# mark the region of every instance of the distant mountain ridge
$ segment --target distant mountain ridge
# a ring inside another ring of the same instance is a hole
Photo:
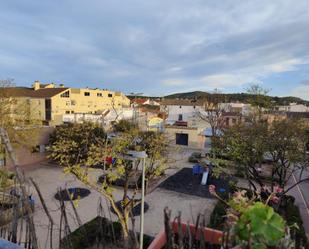
[[[188,92],[171,94],[164,97],[164,98],[171,99],[205,99],[213,97],[217,95],[220,95],[224,101],[225,102],[236,102],[249,103],[249,102],[253,95],[246,93],[212,93],[200,91],[194,91],[192,92]],[[289,96],[287,97],[267,96],[270,100],[270,101],[274,102],[278,105],[287,105],[290,103],[294,103],[303,104],[309,106],[309,101],[304,100],[300,98],[296,97]]]

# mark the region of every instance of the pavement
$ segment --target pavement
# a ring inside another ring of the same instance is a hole
[[[181,211],[183,221],[193,223],[199,213],[204,213],[206,222],[209,221],[210,215],[215,205],[216,200],[197,197],[162,189],[158,187],[151,191],[145,198],[150,207],[145,216],[144,232],[149,235],[154,236],[163,228],[164,224],[163,215],[163,211],[165,207],[169,207],[172,211],[172,217],[177,216]],[[59,202],[53,197],[59,187],[87,187],[73,176],[69,174],[64,174],[63,169],[56,165],[46,163],[42,163],[32,167],[28,167],[25,171],[26,177],[31,177],[37,182],[39,186],[51,216],[55,223],[53,231],[53,245],[57,248],[59,239],[58,239],[60,228],[60,217]],[[105,216],[112,220],[117,220],[117,218],[109,209],[109,204],[100,194],[92,189],[90,195],[78,201],[77,211],[82,223],[84,223],[94,218],[98,215],[97,206],[101,201],[103,208],[103,212]],[[51,248],[47,242],[49,222],[36,192],[29,184],[29,187],[35,199],[35,205],[34,220],[37,228],[36,230],[39,240],[40,248]],[[191,153],[190,151],[184,152],[182,151],[174,163],[170,165],[170,169],[166,173],[171,176],[182,168],[193,165],[187,162],[187,154]],[[72,231],[73,231],[79,226],[74,214],[72,207],[67,203],[68,222]],[[91,176],[95,179],[103,173],[100,169],[92,169]],[[121,199],[122,195],[121,189],[115,189],[114,194],[116,200]],[[138,216],[135,220],[135,230],[139,232],[139,225],[140,221]]]
[[[291,189],[291,190],[287,193],[295,197],[295,203],[298,207],[303,221],[304,228],[306,232],[307,237],[309,240],[309,204],[308,206],[309,200],[309,181],[304,181],[306,182],[303,182]],[[291,186],[296,183],[297,183],[298,179],[298,173],[297,171],[295,175],[293,174],[290,180],[289,186]],[[306,170],[303,175],[302,178],[309,177],[309,171]]]

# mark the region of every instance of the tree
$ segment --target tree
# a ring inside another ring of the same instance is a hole
[[[200,118],[205,121],[211,126],[212,134],[213,136],[217,137],[224,124],[224,120],[222,116],[224,112],[224,109],[221,104],[223,100],[222,96],[216,88],[213,95],[210,95],[205,104],[204,110],[198,112]]]
[[[302,120],[287,119],[275,121],[271,124],[266,123],[261,120],[256,120],[250,123],[242,124],[235,126],[225,130],[222,136],[222,141],[224,150],[236,165],[238,170],[243,170],[251,186],[256,190],[256,182],[262,187],[264,180],[260,173],[259,169],[264,161],[266,155],[270,155],[270,160],[265,164],[271,173],[270,179],[272,187],[278,185],[284,189],[290,178],[295,172],[308,166],[308,156],[305,152],[306,139],[304,134],[306,129]],[[306,180],[300,177],[299,182]]]
[[[27,148],[30,150],[37,140],[39,129],[34,125],[38,125],[37,120],[34,119],[31,114],[30,104],[29,103],[30,99],[23,97],[18,97],[17,90],[14,83],[12,79],[8,79],[6,80],[0,80],[0,126],[7,131],[13,147],[22,147]],[[0,151],[2,159],[3,159],[5,153],[6,152],[0,138]]]
[[[49,140],[51,147],[49,157],[54,160],[58,162],[61,166],[68,167],[72,165],[83,165],[87,162],[89,150],[95,144],[105,143],[106,135],[104,131],[99,125],[90,122],[86,122],[81,124],[77,123],[71,124],[66,124],[56,127],[55,131],[51,135]]]
[[[113,126],[113,130],[116,132],[128,132],[135,129],[138,129],[138,126],[134,123],[124,119],[118,121],[117,122],[116,120]]]
[[[256,169],[260,168],[263,160],[266,149],[265,142],[267,134],[267,124],[262,122],[257,122],[250,125],[240,124],[232,127],[224,131],[222,138],[225,148],[226,154],[227,152],[229,158],[235,162],[237,166],[244,170],[244,172],[249,183],[256,191],[257,188],[256,184],[257,182],[261,187],[263,184],[260,177],[260,172]]]
[[[141,173],[138,169],[138,165],[142,163],[142,159],[131,160],[128,156],[128,150],[146,151],[148,155],[146,166],[146,180],[150,180],[159,175],[164,171],[165,156],[167,144],[164,135],[160,133],[150,132],[142,132],[136,129],[127,130],[124,132],[118,132],[116,137],[108,139],[101,128],[93,124],[84,123],[82,124],[75,124],[67,126],[57,127],[52,138],[51,154],[51,158],[55,160],[65,167],[65,172],[71,173],[88,186],[96,190],[104,196],[109,202],[116,214],[122,227],[123,234],[126,244],[129,240],[129,221],[132,209],[141,202],[136,196],[140,188],[139,184]],[[104,170],[104,175],[103,180],[99,186],[89,175],[89,168],[95,165],[101,165]],[[118,206],[115,198],[113,184],[116,180],[121,180],[123,184],[123,193],[120,202]],[[109,158],[116,158],[113,163],[107,162]],[[129,187],[133,188],[130,196]]]
[[[306,155],[304,149],[304,128],[303,124],[301,120],[291,119],[285,119],[287,120],[275,121],[271,124],[268,132],[268,136],[266,140],[266,147],[272,158],[273,164],[272,171],[272,175],[273,183],[276,182],[283,188],[285,187],[290,178],[298,169],[300,163],[303,167],[308,163],[304,161],[306,159]]]
[[[211,148],[213,159],[218,154],[220,143],[220,135],[223,129],[224,125],[224,120],[223,115],[225,111],[223,105],[222,106],[223,99],[223,95],[216,89],[215,89],[213,94],[209,96],[202,111],[198,111],[198,115],[201,120],[205,121],[210,125],[211,129],[211,142],[212,146]]]
[[[248,95],[249,93],[250,97],[248,101],[254,109],[252,111],[251,115],[250,115],[253,120],[261,119],[264,112],[272,107],[271,97],[267,96],[269,90],[264,88],[261,86],[257,84],[252,84],[247,90],[246,88]]]

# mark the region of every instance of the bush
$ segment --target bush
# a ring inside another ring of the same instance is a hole
[[[288,226],[291,227],[291,232],[292,238],[296,243],[296,248],[302,248],[299,246],[304,246],[305,249],[309,249],[309,245],[305,230],[304,231],[303,223],[298,207],[294,203],[294,196],[283,196],[285,206],[280,208],[279,213],[285,219]],[[224,229],[226,210],[227,206],[220,201],[218,201],[210,217],[210,221],[208,226],[215,229],[222,230]],[[252,191],[247,190],[247,194],[252,197]],[[297,227],[294,226],[296,223]]]
[[[292,226],[291,229],[291,233],[292,237],[296,242],[296,248],[299,248],[301,245],[305,247],[303,248],[309,249],[309,245],[305,230],[304,229],[303,222],[300,214],[299,209],[296,205],[294,205],[292,201],[288,201],[287,204],[285,211],[286,210],[285,214],[283,216],[286,220],[288,226]],[[298,228],[297,228],[292,225],[297,224]]]
[[[114,123],[113,128],[114,131],[117,132],[129,132],[133,130],[138,128],[137,125],[132,122],[122,119],[124,120],[117,121],[119,122]]]
[[[218,201],[210,217],[210,221],[208,225],[208,227],[216,229],[222,231],[224,227],[226,211],[226,205],[220,201]]]
[[[68,236],[63,238],[61,241],[62,248],[65,244],[71,243],[73,249],[83,249],[88,248],[94,245],[98,242],[105,243],[113,243],[121,241],[121,234],[122,230],[119,222],[112,222],[105,218],[98,215],[97,217],[78,228]],[[153,237],[146,235],[144,235],[144,244],[143,248],[148,248],[152,241]],[[109,248],[108,246],[105,248]]]

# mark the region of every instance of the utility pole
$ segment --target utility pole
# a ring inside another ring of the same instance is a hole
[[[144,214],[145,192],[145,167],[146,157],[145,157],[141,160],[143,160],[142,173],[142,185],[141,202],[141,207],[140,224],[140,239],[139,241],[140,249],[143,249],[143,242],[144,224]]]

